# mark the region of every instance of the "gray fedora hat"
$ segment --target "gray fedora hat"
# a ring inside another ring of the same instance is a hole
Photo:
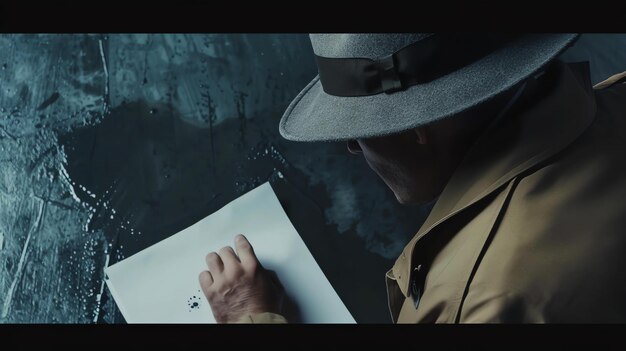
[[[336,141],[383,136],[400,132],[448,117],[486,101],[509,89],[538,71],[578,38],[576,34],[531,34],[519,35],[414,33],[410,34],[390,34],[315,34],[310,37],[319,73],[290,104],[280,121],[279,130],[284,138],[296,141]]]

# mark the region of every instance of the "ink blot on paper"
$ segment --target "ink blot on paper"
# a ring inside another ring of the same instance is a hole
[[[190,312],[194,309],[199,309],[201,300],[199,296],[193,295],[195,296],[190,297],[187,302],[189,309],[190,307],[189,312]]]

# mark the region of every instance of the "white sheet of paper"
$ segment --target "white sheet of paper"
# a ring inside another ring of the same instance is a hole
[[[301,323],[356,323],[353,318],[319,267],[308,249],[284,212],[269,183],[265,183],[234,200],[219,210],[180,232],[129,257],[105,269],[107,285],[121,312],[128,323],[216,323],[210,307],[201,290],[198,280],[199,273],[207,269],[205,261],[206,254],[226,246],[232,246],[235,234],[243,233],[251,243],[263,266],[276,272],[288,295],[298,306]]]

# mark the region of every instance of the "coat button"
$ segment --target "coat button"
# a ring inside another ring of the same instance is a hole
[[[421,282],[421,278],[419,282],[418,281],[418,275],[422,269],[422,265],[420,264],[414,267],[412,276],[411,281],[411,293],[413,300],[415,309],[417,309],[421,298],[423,287],[422,289]]]

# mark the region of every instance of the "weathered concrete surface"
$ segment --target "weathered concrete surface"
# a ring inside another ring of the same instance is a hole
[[[168,236],[212,212],[252,188],[270,179],[285,209],[331,282],[359,322],[388,322],[383,276],[408,238],[417,230],[428,209],[401,206],[360,157],[349,157],[343,144],[324,143],[306,144],[283,141],[277,133],[278,120],[290,100],[314,76],[316,71],[306,36],[299,35],[0,35],[0,258],[0,322],[54,322],[69,323],[124,322],[103,284],[103,268]],[[624,68],[624,35],[589,35],[564,56],[570,61],[592,57],[592,70],[596,81]]]

